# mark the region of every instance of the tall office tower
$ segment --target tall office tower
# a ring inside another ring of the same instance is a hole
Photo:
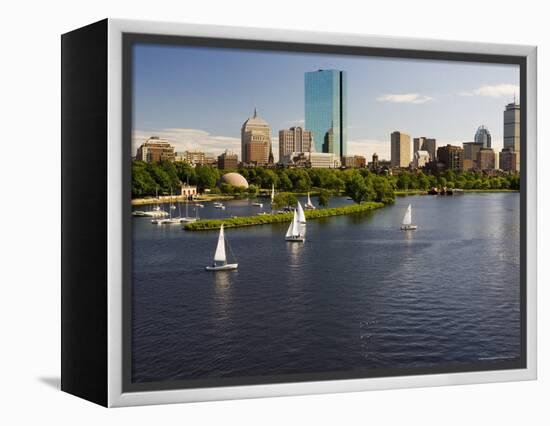
[[[482,144],[484,148],[491,148],[491,135],[489,130],[486,126],[482,125],[478,127],[474,139],[475,143]]]
[[[505,106],[504,115],[503,150],[513,151],[515,153],[514,158],[516,162],[514,170],[519,172],[520,168],[520,105],[515,101]]]
[[[436,161],[436,152],[437,148],[436,143],[436,139],[432,138],[420,137],[418,138],[414,138],[413,143],[413,156],[420,150],[428,152],[430,157],[430,161]]]
[[[312,135],[310,131],[305,130],[301,127],[292,127],[289,129],[284,129],[279,131],[279,161],[281,162],[285,155],[289,155],[294,152],[308,152],[312,151]]]
[[[242,160],[244,164],[253,165],[265,165],[268,163],[271,144],[271,129],[267,122],[258,116],[255,108],[253,116],[247,119],[243,124],[241,130],[241,138]]]
[[[391,167],[408,167],[411,161],[411,149],[410,136],[407,134],[398,131],[394,131],[391,135]]]
[[[311,131],[316,152],[326,152],[333,153],[340,157],[345,156],[347,152],[347,85],[346,72],[337,70],[320,70],[305,73],[305,129]]]

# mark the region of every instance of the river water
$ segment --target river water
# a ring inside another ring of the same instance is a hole
[[[419,196],[397,197],[395,204],[369,213],[312,220],[307,223],[307,240],[304,244],[284,242],[287,223],[225,230],[230,250],[240,265],[237,271],[211,273],[203,269],[212,262],[218,231],[186,232],[178,225],[155,226],[146,218],[133,218],[132,381],[137,382],[263,376],[382,369],[418,368],[517,359],[520,353],[519,254],[519,193],[470,193],[456,196]],[[261,210],[248,200],[226,201],[226,211],[214,209],[210,202],[199,210],[201,218],[224,217],[254,214]],[[420,229],[406,232],[398,229],[408,203],[412,205],[413,222]],[[344,197],[330,199],[331,207],[352,203]]]

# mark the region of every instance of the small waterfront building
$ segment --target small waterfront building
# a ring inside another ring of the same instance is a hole
[[[183,185],[182,183],[180,195],[186,197],[195,197],[197,194],[197,186],[193,185],[188,185],[184,183]]]

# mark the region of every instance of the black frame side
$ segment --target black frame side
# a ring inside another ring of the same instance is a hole
[[[61,63],[61,117],[61,230],[61,390],[107,407],[107,202],[107,72],[108,20],[103,20],[63,35],[61,39],[62,56]],[[86,212],[86,221],[81,220],[82,212]]]

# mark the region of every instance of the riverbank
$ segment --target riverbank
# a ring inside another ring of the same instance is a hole
[[[187,202],[187,196],[179,196],[174,196],[172,197],[168,196],[160,198],[156,198],[152,197],[148,198],[142,198],[132,199],[131,202],[132,205],[146,205],[165,204],[176,202]],[[212,194],[203,194],[194,198],[192,202],[202,202],[223,201],[232,200],[238,198],[232,195]]]
[[[223,223],[225,228],[242,227],[269,224],[275,223],[290,222],[293,216],[292,212],[283,214],[271,214],[251,216],[246,216],[223,219],[202,220],[185,225],[184,229],[188,231],[198,231],[219,229]],[[366,202],[359,205],[354,205],[342,207],[318,209],[314,210],[305,210],[306,219],[316,219],[326,217],[361,213],[377,209],[383,207],[384,203],[372,202]]]
[[[519,190],[509,189],[462,189],[461,192],[466,193],[501,193],[520,192]],[[428,195],[428,192],[425,190],[395,190],[394,193],[397,196],[420,195]]]

